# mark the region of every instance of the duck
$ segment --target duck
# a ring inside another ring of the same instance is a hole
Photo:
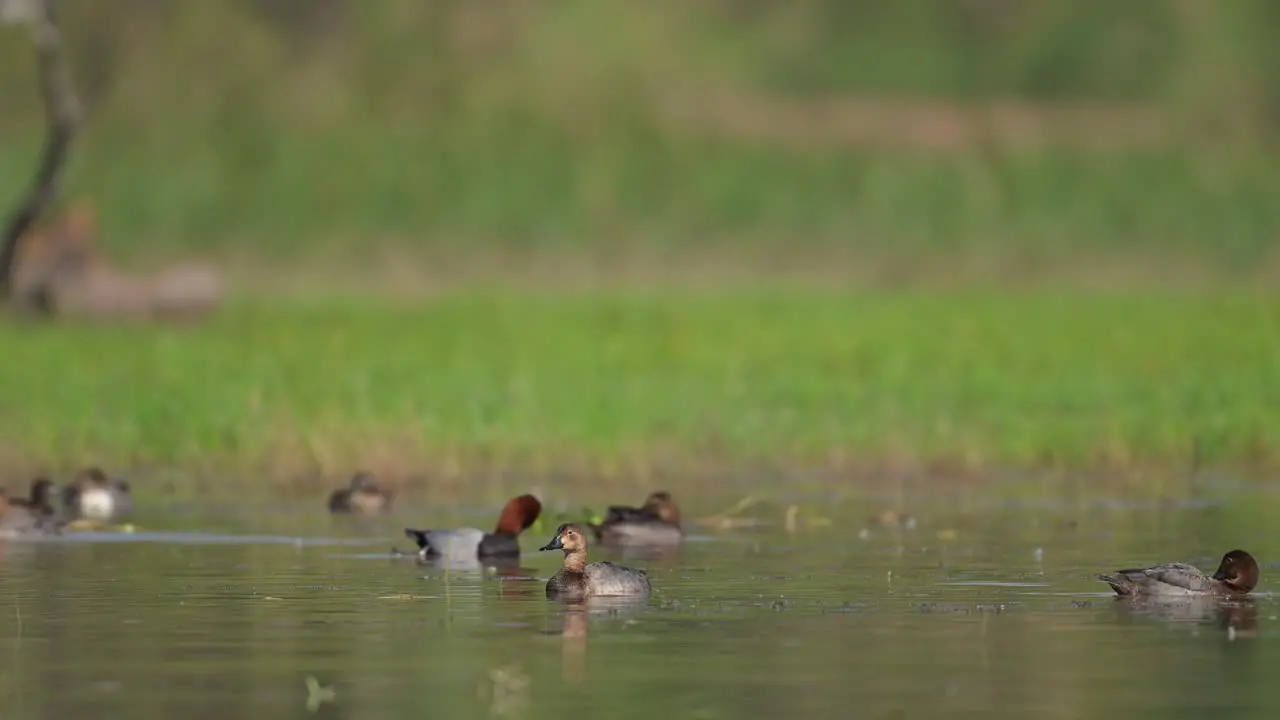
[[[611,562],[587,563],[588,540],[586,532],[576,524],[562,524],[558,528],[552,540],[538,550],[542,551],[562,550],[564,554],[563,566],[546,584],[546,597],[553,599],[580,600],[593,597],[646,597],[652,592],[651,583],[645,571],[617,565]]]
[[[1183,563],[1166,563],[1145,568],[1117,570],[1112,575],[1098,574],[1097,579],[1107,583],[1120,597],[1237,597],[1246,595],[1257,586],[1260,575],[1258,564],[1247,551],[1236,549],[1224,554],[1216,572],[1210,576],[1193,566]]]
[[[424,530],[405,528],[405,535],[415,541],[419,548],[418,557],[419,561],[441,560],[451,564],[468,565],[485,558],[517,558],[520,554],[518,536],[536,522],[541,512],[542,507],[539,499],[530,493],[511,498],[504,506],[494,530],[490,534],[476,528],[465,528],[450,530]]]
[[[62,489],[62,498],[64,509],[70,518],[79,518],[87,520],[105,522],[123,518],[132,512],[132,503],[131,490],[129,483],[121,479],[108,477],[99,467],[91,466],[80,471],[72,483]]]
[[[57,511],[53,503],[54,485],[48,478],[41,476],[32,480],[27,498],[8,498],[8,504],[13,507],[19,507],[24,508],[42,517],[56,517]]]
[[[335,514],[353,513],[371,515],[388,511],[394,494],[377,486],[376,478],[371,472],[358,472],[350,479],[348,487],[334,490],[329,497],[328,504],[329,512]]]
[[[604,519],[599,525],[587,525],[595,538],[607,544],[676,544],[681,542],[683,536],[679,509],[667,491],[655,491],[648,496],[641,507],[610,506]]]
[[[59,525],[53,517],[44,515],[10,499],[4,490],[0,488],[0,537],[7,536],[35,534],[57,534],[59,530]]]

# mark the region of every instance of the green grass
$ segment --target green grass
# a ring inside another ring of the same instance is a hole
[[[393,475],[463,476],[505,470],[623,476],[677,469],[692,472],[759,468],[862,470],[921,465],[983,470],[1013,467],[1188,470],[1194,463],[1280,468],[1280,311],[1269,297],[1070,297],[1045,294],[863,295],[773,290],[719,294],[451,295],[413,306],[367,302],[237,306],[201,329],[0,325],[7,369],[0,377],[0,454],[12,469],[67,469],[91,461],[115,467],[265,472],[278,479],[340,475],[362,465]]]

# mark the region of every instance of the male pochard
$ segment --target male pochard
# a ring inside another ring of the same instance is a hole
[[[563,524],[557,530],[553,539],[539,550],[561,550],[565,553],[562,568],[546,583],[546,597],[573,600],[605,596],[648,596],[651,591],[651,584],[645,571],[621,566],[608,562],[587,563],[587,553],[588,543],[586,533],[577,525]]]
[[[1260,571],[1255,559],[1248,553],[1242,550],[1232,550],[1224,555],[1216,572],[1211,577],[1193,566],[1182,563],[1168,563],[1140,569],[1119,570],[1110,575],[1098,575],[1097,578],[1109,584],[1118,596],[1133,597],[1154,596],[1167,597],[1205,596],[1234,597],[1245,595],[1254,589],[1259,581]]]
[[[532,525],[540,515],[542,505],[535,496],[526,494],[511,499],[505,505],[493,532],[487,533],[475,528],[466,528],[451,530],[421,530],[406,528],[405,534],[416,542],[419,548],[418,558],[422,560],[441,559],[448,563],[473,564],[478,558],[518,557],[520,553],[518,535]]]

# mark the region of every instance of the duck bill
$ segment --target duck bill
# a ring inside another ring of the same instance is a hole
[[[1213,580],[1221,582],[1224,585],[1234,591],[1247,593],[1249,589],[1243,586],[1242,578],[1236,575],[1230,574],[1224,571],[1218,571],[1212,576]]]
[[[558,550],[563,548],[560,536],[557,536],[548,543],[539,549],[539,551]]]

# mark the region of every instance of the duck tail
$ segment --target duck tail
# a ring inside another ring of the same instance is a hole
[[[404,532],[406,536],[415,542],[420,550],[427,550],[430,546],[430,542],[428,536],[429,530],[420,530],[409,528],[405,528]]]

